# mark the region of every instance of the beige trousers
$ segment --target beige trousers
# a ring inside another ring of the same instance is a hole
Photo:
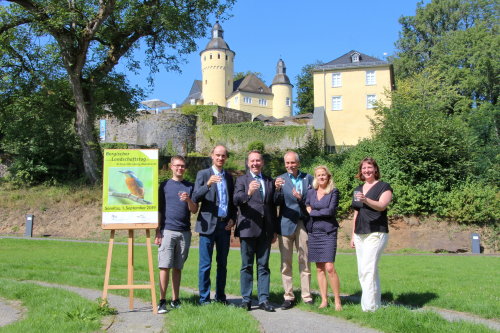
[[[310,264],[308,261],[308,236],[302,220],[299,220],[294,234],[289,236],[283,236],[279,235],[279,247],[281,255],[281,271],[284,290],[284,299],[287,300],[294,301],[295,297],[293,291],[293,274],[292,265],[294,244],[297,251],[301,285],[301,296],[304,302],[312,301],[310,290],[310,283],[311,279]]]

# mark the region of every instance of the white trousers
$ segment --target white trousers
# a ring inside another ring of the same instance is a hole
[[[362,290],[361,305],[363,311],[376,311],[381,305],[381,294],[380,281],[378,271],[378,263],[382,253],[388,242],[388,233],[375,232],[368,234],[354,234],[354,240],[356,251],[358,270],[358,276]]]

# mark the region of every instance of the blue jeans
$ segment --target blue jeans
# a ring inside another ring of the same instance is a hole
[[[210,302],[210,289],[211,285],[210,276],[213,250],[215,244],[216,250],[217,273],[216,276],[216,289],[215,300],[224,301],[226,300],[225,288],[227,271],[227,257],[229,252],[230,242],[230,230],[225,230],[226,223],[218,222],[215,230],[211,235],[204,234],[200,234],[199,245],[199,287],[200,303]]]
[[[242,297],[244,302],[251,302],[251,298],[253,285],[253,264],[256,257],[257,263],[257,276],[258,298],[259,304],[267,301],[269,297],[270,281],[269,259],[271,242],[265,235],[264,231],[261,236],[257,237],[240,238],[241,246],[241,251],[242,265],[240,273],[240,285]]]

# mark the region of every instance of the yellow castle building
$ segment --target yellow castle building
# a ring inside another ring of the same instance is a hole
[[[292,116],[292,85],[286,73],[286,67],[283,60],[279,59],[276,68],[276,74],[269,88],[263,81],[253,74],[248,75],[241,79],[234,81],[234,68],[235,52],[231,50],[223,37],[223,29],[218,22],[212,27],[212,37],[204,50],[200,52],[202,75],[202,80],[196,80],[193,84],[189,94],[182,104],[201,105],[217,105],[251,113],[253,118],[260,115],[278,118]]]
[[[392,91],[394,83],[392,65],[386,61],[371,57],[357,51],[353,50],[323,65],[316,66],[313,71],[314,95],[314,115],[313,121],[316,129],[323,129],[325,133],[325,143],[328,150],[332,152],[341,150],[344,146],[354,146],[362,139],[371,136],[370,130],[371,126],[370,118],[375,117],[374,105],[375,101],[388,102],[384,93],[387,89]]]

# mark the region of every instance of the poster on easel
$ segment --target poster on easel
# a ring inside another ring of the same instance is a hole
[[[156,228],[158,224],[158,149],[105,149],[103,156],[104,161],[103,172],[103,190],[102,229],[143,229]]]

